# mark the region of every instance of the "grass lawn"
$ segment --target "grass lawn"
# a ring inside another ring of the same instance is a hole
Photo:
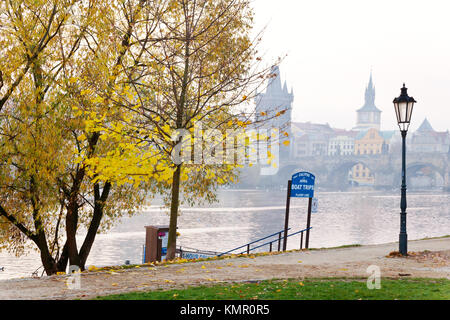
[[[99,297],[96,299],[109,300],[261,300],[338,300],[373,299],[392,300],[396,299],[403,300],[450,300],[450,280],[444,279],[381,279],[381,289],[368,290],[366,280],[356,279],[317,279],[299,280],[291,279],[289,280],[270,280],[252,283],[231,283],[208,286],[200,286],[177,290],[158,290],[146,292],[137,292]]]

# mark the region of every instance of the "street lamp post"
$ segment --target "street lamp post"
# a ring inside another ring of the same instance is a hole
[[[406,197],[406,137],[409,126],[414,105],[416,102],[413,97],[409,97],[407,93],[407,89],[403,83],[403,88],[401,88],[401,93],[399,97],[395,98],[393,102],[394,104],[398,124],[401,132],[402,140],[402,174],[401,197],[400,207],[401,209],[399,242],[399,252],[403,255],[407,255],[407,243],[406,220],[406,210],[407,206]]]

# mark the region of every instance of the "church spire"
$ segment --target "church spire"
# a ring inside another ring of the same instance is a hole
[[[365,130],[370,128],[374,128],[380,131],[380,122],[381,118],[380,117],[381,111],[375,105],[375,87],[373,81],[372,70],[371,70],[368,84],[365,90],[365,101],[363,107],[357,110],[357,126],[353,129],[358,130]]]
[[[282,90],[281,82],[280,71],[278,66],[273,66],[271,72],[273,78],[270,81],[267,90],[268,93],[280,93]]]
[[[365,96],[365,106],[371,106],[369,107],[375,106],[375,88],[373,84],[372,75],[372,71],[371,71],[368,85],[366,89]]]

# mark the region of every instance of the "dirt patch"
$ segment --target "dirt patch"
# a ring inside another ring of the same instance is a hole
[[[68,275],[45,277],[38,279],[23,279],[0,281],[0,299],[57,299],[92,298],[96,296],[144,290],[179,288],[204,284],[213,284],[223,282],[237,282],[256,281],[268,279],[307,278],[358,278],[363,279],[368,277],[367,268],[372,265],[379,266],[382,277],[397,278],[406,277],[429,278],[450,278],[450,239],[414,241],[410,243],[411,254],[406,257],[386,257],[395,250],[396,244],[390,244],[321,250],[291,252],[274,255],[234,258],[203,262],[197,262],[149,267],[140,267],[124,270],[112,270],[100,272],[81,273],[81,289],[69,289],[66,284],[69,279]]]

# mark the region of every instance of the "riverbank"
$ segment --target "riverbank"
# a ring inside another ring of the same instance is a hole
[[[138,266],[134,268],[81,273],[80,289],[68,289],[66,283],[69,277],[65,275],[46,277],[37,279],[31,278],[0,281],[0,299],[90,299],[99,296],[129,292],[179,288],[226,282],[241,282],[274,279],[297,279],[338,277],[339,278],[366,278],[370,275],[366,271],[368,266],[375,265],[379,267],[383,278],[450,278],[450,238],[409,241],[409,250],[412,254],[407,257],[388,256],[399,248],[397,243],[312,250],[294,251],[273,255],[266,255],[243,257],[209,261],[192,262],[154,266]]]

